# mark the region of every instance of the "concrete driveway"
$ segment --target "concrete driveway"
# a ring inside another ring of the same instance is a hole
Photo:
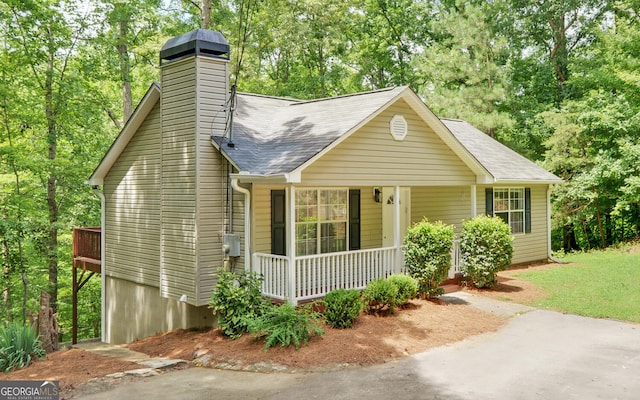
[[[85,399],[129,399],[134,398],[173,399],[357,399],[361,398],[393,400],[418,399],[476,400],[559,399],[640,399],[640,325],[610,320],[601,320],[532,309],[461,293],[450,300],[461,301],[498,313],[512,315],[507,326],[497,332],[478,336],[455,344],[441,347],[395,362],[369,367],[319,373],[287,374],[266,374],[193,368],[169,373],[118,386],[107,392],[81,397]]]

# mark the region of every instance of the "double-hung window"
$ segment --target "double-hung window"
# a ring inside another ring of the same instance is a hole
[[[500,217],[502,219],[510,226],[513,234],[524,233],[525,231],[525,211],[526,207],[525,202],[525,188],[493,188],[493,210],[494,216]]]
[[[296,254],[305,255],[343,251],[347,250],[347,228],[349,220],[348,207],[349,189],[333,189],[299,189],[295,191],[295,200]]]

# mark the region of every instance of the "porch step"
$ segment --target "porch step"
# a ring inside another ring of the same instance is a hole
[[[448,279],[446,280],[441,283],[440,287],[444,289],[444,294],[449,293],[456,292],[460,290],[461,290],[460,281],[460,277],[454,277],[456,278]]]

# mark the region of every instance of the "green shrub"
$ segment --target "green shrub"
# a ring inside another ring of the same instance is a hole
[[[418,294],[423,298],[429,298],[443,293],[439,285],[447,278],[451,263],[451,252],[454,236],[453,226],[444,224],[440,222],[431,223],[426,219],[410,227],[404,239],[404,246],[405,264],[408,274],[418,281]]]
[[[36,335],[35,331],[32,327],[14,322],[12,322],[0,327],[0,369],[4,372],[8,372],[28,366],[34,358],[40,358],[45,356],[45,352],[42,347]]]
[[[244,333],[249,331],[245,321],[244,317],[255,317],[260,316],[267,310],[270,303],[262,297],[261,289],[261,285],[263,278],[256,273],[244,271],[238,274],[226,271],[222,271],[219,275],[217,284],[215,290],[212,294],[209,304],[210,306],[218,316],[218,323],[221,330],[224,334],[234,339],[239,337]]]
[[[464,222],[460,240],[461,259],[464,267],[465,278],[471,281],[477,288],[492,288],[497,282],[497,272],[508,268],[511,263],[513,252],[513,239],[510,228],[500,217],[479,216]]]
[[[398,293],[398,287],[390,281],[383,279],[379,279],[370,282],[365,288],[362,293],[362,297],[366,308],[370,313],[393,312],[396,304]]]
[[[324,304],[325,310],[324,314],[326,322],[335,328],[344,328],[351,327],[353,323],[359,316],[363,310],[364,306],[359,291],[354,289],[338,289],[330,292],[324,297]]]
[[[395,274],[388,277],[387,280],[394,284],[398,288],[398,292],[396,300],[396,305],[401,306],[406,304],[412,299],[416,297],[418,293],[418,281],[414,278],[410,276],[402,274]]]
[[[324,331],[319,327],[318,320],[321,314],[312,312],[311,305],[297,309],[288,303],[285,303],[281,306],[271,305],[263,315],[244,318],[250,332],[258,338],[265,337],[265,351],[274,345],[279,344],[284,347],[294,344],[297,350],[302,344],[306,344],[312,334],[323,335]]]

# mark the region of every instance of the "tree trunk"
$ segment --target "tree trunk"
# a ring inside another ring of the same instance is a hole
[[[58,335],[59,329],[56,316],[50,304],[50,299],[49,294],[41,291],[40,308],[37,321],[37,329],[43,349],[48,353],[50,353],[57,350],[58,344]]]
[[[574,227],[574,223],[568,223],[563,226],[563,248],[565,252],[570,252],[575,250],[579,250],[575,236]]]
[[[132,98],[130,76],[130,72],[131,68],[128,50],[129,18],[129,14],[126,14],[119,22],[119,41],[117,47],[120,63],[122,93],[123,105],[123,127],[132,114]]]
[[[50,295],[50,303],[54,313],[57,313],[58,287],[58,224],[59,210],[56,197],[57,195],[57,171],[54,163],[57,153],[57,140],[58,136],[56,120],[57,115],[54,105],[54,96],[53,81],[54,67],[55,47],[51,45],[44,87],[45,103],[45,111],[47,122],[47,132],[48,156],[49,164],[47,182],[47,201],[49,218],[48,243],[48,250],[47,254],[50,286],[48,291]]]
[[[211,17],[212,7],[211,0],[202,0],[201,17],[201,28],[204,29],[211,29]]]
[[[568,56],[569,52],[566,35],[566,25],[564,12],[559,15],[548,15],[548,22],[552,32],[552,46],[549,58],[555,72],[556,77],[557,89],[556,103],[559,105],[564,99],[565,95],[565,82],[567,81],[569,72],[568,65]]]

